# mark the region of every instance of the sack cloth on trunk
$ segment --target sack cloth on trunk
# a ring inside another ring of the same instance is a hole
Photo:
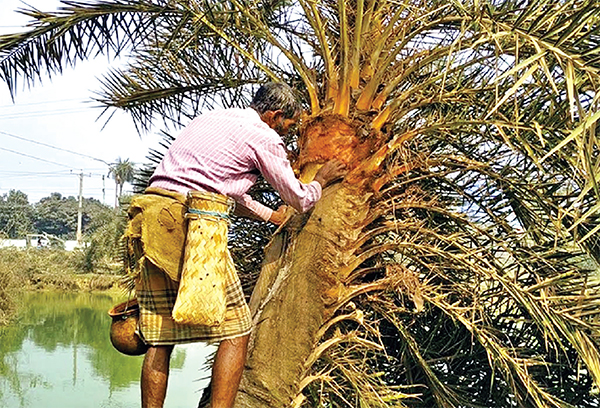
[[[245,301],[240,281],[228,250],[223,253],[225,269],[226,312],[223,321],[220,325],[211,327],[177,323],[171,315],[177,298],[183,258],[186,232],[185,215],[187,211],[186,198],[182,194],[155,188],[148,188],[144,195],[134,196],[129,211],[129,221],[125,236],[128,253],[127,269],[136,276],[136,294],[140,308],[140,315],[138,333],[145,342],[152,345],[168,345],[200,341],[216,342],[245,335],[250,332],[252,323],[249,309]]]

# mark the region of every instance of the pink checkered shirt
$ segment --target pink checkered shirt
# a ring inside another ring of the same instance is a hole
[[[321,197],[321,186],[316,180],[306,185],[297,180],[289,163],[283,141],[277,133],[261,120],[257,112],[250,108],[246,109],[228,109],[211,111],[196,118],[185,128],[172,144],[150,179],[150,186],[179,192],[185,194],[191,190],[215,192],[231,197],[240,205],[245,207],[264,220],[269,220],[273,210],[253,200],[246,192],[255,183],[260,172],[271,185],[277,190],[284,201],[300,212],[304,212],[311,208]]]

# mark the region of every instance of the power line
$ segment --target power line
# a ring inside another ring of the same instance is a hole
[[[76,113],[86,112],[90,112],[90,108],[80,108],[76,109],[68,109],[49,111],[25,112],[13,114],[10,114],[3,116],[0,115],[0,120],[19,119],[32,117],[36,117],[52,115],[58,115]]]
[[[0,175],[54,175],[58,175],[71,174],[71,170],[62,170],[62,171],[40,172],[15,171],[0,171]]]
[[[49,172],[38,172],[16,171],[0,171],[0,175],[2,178],[2,180],[18,178],[62,178],[74,175],[73,170],[68,170]],[[81,169],[85,174],[89,176],[101,177],[105,177],[105,173],[99,173],[92,171],[88,169]]]
[[[12,153],[30,158],[44,162],[45,162],[57,165],[71,169],[75,170],[79,170],[78,169],[70,166],[44,159],[34,156],[19,152],[4,148],[0,147],[0,151],[1,150],[7,151]]]
[[[45,184],[64,180],[68,178],[72,179],[75,173],[68,175],[67,174],[61,175],[50,175],[42,177],[38,176],[17,176],[3,177],[3,182],[28,182],[28,183],[41,181]]]
[[[0,131],[0,135],[1,134],[21,140],[36,144],[57,150],[69,153],[101,162],[109,166],[111,165],[104,160],[70,150],[54,146],[44,143],[29,139],[19,136],[2,131]]]
[[[44,175],[40,177],[40,175],[28,175],[24,174],[26,175],[17,175],[3,176],[3,180],[26,179],[37,179],[39,180],[40,178],[45,180],[48,179],[61,179],[67,177],[72,176],[72,174],[50,174]]]
[[[76,101],[81,102],[88,102],[90,101],[86,99],[76,98],[69,98],[71,99],[66,99],[51,101],[30,102],[24,103],[17,103],[6,105],[0,105],[0,108],[12,108],[28,106],[40,105],[47,104],[55,104],[59,103]]]

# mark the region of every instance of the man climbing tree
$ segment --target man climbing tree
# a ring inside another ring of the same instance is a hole
[[[172,210],[177,202],[191,206],[185,195],[191,191],[202,192],[202,198],[209,202],[205,212],[196,214],[210,221],[216,217],[229,217],[228,211],[211,206],[211,202],[224,202],[228,196],[236,200],[238,213],[280,225],[286,217],[286,205],[274,211],[253,200],[247,193],[259,174],[263,175],[280,194],[286,202],[301,213],[310,209],[320,199],[322,188],[343,175],[344,166],[338,161],[330,161],[320,169],[312,182],[305,184],[297,180],[291,167],[281,137],[299,120],[301,109],[290,87],[281,83],[268,83],[258,90],[249,108],[212,111],[198,117],[189,124],[172,144],[151,178],[145,197],[132,200],[132,209],[142,208],[131,219],[131,224],[142,224],[151,229],[160,229],[150,214]],[[239,279],[231,266],[227,268],[225,293],[226,309],[223,321],[216,325],[192,324],[178,320],[173,308],[181,299],[179,270],[169,271],[162,268],[144,253],[152,246],[165,247],[172,244],[170,235],[157,233],[148,239],[135,233],[130,235],[129,248],[134,249],[131,254],[134,264],[142,263],[132,269],[137,272],[136,292],[140,309],[139,332],[144,342],[150,345],[145,356],[141,378],[142,408],[161,408],[166,395],[170,356],[175,344],[203,341],[219,344],[212,370],[211,408],[232,408],[245,361],[248,339],[252,326],[252,320]],[[209,257],[221,257],[214,262],[228,265],[228,253],[211,253],[207,245],[190,248],[196,241],[187,239],[185,251],[207,252],[202,258],[207,263],[213,262]],[[177,227],[185,230],[183,217]],[[226,240],[226,230],[219,239]],[[185,252],[179,247],[180,258]]]

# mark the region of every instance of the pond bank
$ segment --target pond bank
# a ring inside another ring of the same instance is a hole
[[[19,300],[25,291],[53,290],[79,292],[114,292],[115,294],[124,293],[121,283],[123,277],[120,264],[113,262],[106,262],[88,271],[85,254],[74,251],[68,251],[56,249],[43,249],[31,248],[27,249],[5,248],[0,248],[0,325],[7,325],[14,316],[19,306]]]
[[[123,276],[117,275],[99,274],[95,273],[77,274],[53,273],[46,273],[44,274],[36,274],[30,277],[26,283],[26,290],[51,290],[82,291],[122,291],[120,284]]]

